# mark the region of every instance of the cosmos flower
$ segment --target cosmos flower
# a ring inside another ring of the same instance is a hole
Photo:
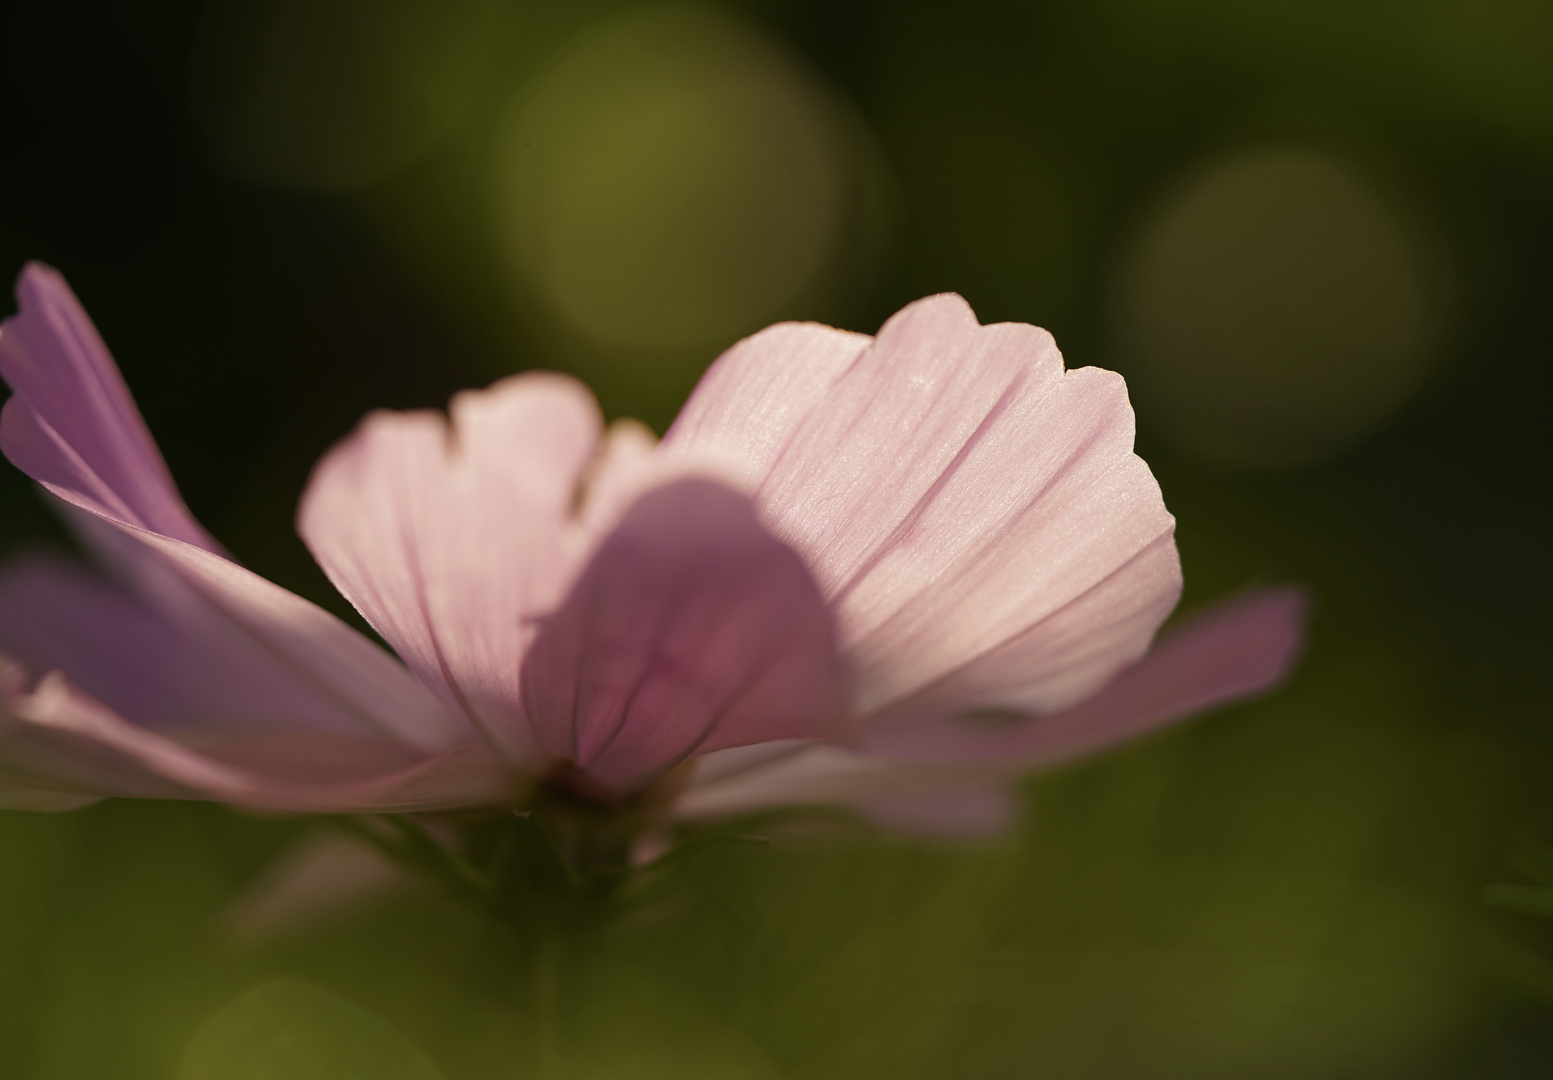
[[[963,299],[944,294],[909,305],[872,337],[812,324],[779,324],[736,344],[714,363],[661,443],[631,422],[605,428],[589,391],[560,374],[522,374],[454,398],[449,412],[375,412],[319,462],[300,504],[297,528],[326,573],[398,657],[316,606],[243,568],[192,518],[100,337],[59,274],[31,264],[17,287],[21,311],[0,330],[0,373],[14,390],[0,421],[3,453],[58,500],[101,572],[42,555],[22,558],[0,571],[0,806],[61,810],[108,796],[209,799],[280,810],[369,813],[530,804],[548,790],[606,807],[652,794],[665,815],[691,820],[791,804],[845,804],[883,822],[948,831],[985,828],[1007,818],[1010,785],[1028,769],[1081,754],[1276,684],[1298,651],[1301,599],[1289,590],[1248,595],[1150,645],[1182,587],[1171,518],[1149,469],[1133,452],[1133,418],[1121,377],[1092,367],[1067,371],[1049,334],[1025,324],[979,325]]]

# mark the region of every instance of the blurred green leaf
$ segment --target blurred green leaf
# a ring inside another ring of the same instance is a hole
[[[406,1038],[381,1019],[347,1001],[312,984],[293,978],[280,978],[249,991],[216,1014],[197,1033],[187,1049],[177,1080],[442,1080],[442,1073]]]

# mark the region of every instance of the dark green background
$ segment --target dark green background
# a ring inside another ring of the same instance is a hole
[[[1401,413],[1349,452],[1301,471],[1231,472],[1178,456],[1140,402],[1139,443],[1178,518],[1189,607],[1256,581],[1301,581],[1316,597],[1309,654],[1283,693],[1031,782],[1018,836],[963,848],[843,833],[706,856],[680,904],[561,958],[558,1044],[536,1033],[525,960],[501,935],[435,897],[407,895],[266,944],[238,947],[221,935],[219,915],[299,830],[209,806],[113,803],[61,817],[0,813],[0,1076],[139,1079],[264,1074],[212,1015],[268,979],[294,977],[262,999],[340,1077],[373,1075],[350,1049],[405,1038],[450,1079],[541,1076],[540,1063],[567,1076],[1310,1078],[1545,1076],[1553,1066],[1553,937],[1534,919],[1485,907],[1482,886],[1520,878],[1508,857],[1522,835],[1553,837],[1547,402],[1553,383],[1553,15],[1544,4],[1306,0],[1095,0],[1085,3],[770,3],[737,8],[849,101],[872,129],[895,183],[895,222],[873,278],[826,317],[869,332],[903,303],[937,289],[963,292],[984,320],[1025,319],[1053,330],[1071,364],[1113,364],[1106,301],[1118,251],[1161,186],[1205,156],[1265,140],[1289,140],[1380,159],[1429,212],[1459,287],[1459,314],[1442,367]],[[64,270],[109,342],[196,515],[250,567],[341,611],[290,528],[310,463],[371,407],[440,406],[451,392],[524,367],[571,367],[589,378],[608,410],[664,425],[714,350],[653,358],[568,353],[492,285],[477,216],[430,211],[459,260],[436,271],[409,264],[384,221],[456,180],[489,112],[552,50],[613,5],[529,0],[506,11],[490,86],[460,135],[384,183],[342,194],[289,192],[229,178],[198,135],[190,74],[200,4],[59,1],[9,5],[3,23],[0,273],[40,258]],[[0,543],[9,548],[66,542],[25,478],[0,470]],[[1027,194],[1031,164],[1017,152],[965,154],[965,131],[1011,131],[1079,198],[1055,225]],[[185,1049],[203,1024],[209,1060]]]

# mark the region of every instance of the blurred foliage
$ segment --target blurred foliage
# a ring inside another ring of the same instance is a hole
[[[777,317],[819,318],[868,331],[903,303],[937,289],[962,291],[983,317],[1046,324],[1074,366],[1099,362],[1135,376],[1141,446],[1178,517],[1190,607],[1258,580],[1302,581],[1317,597],[1310,652],[1287,691],[1029,784],[1027,818],[1015,837],[959,848],[836,830],[687,859],[673,900],[549,954],[423,891],[396,890],[351,911],[250,940],[232,935],[229,914],[305,829],[205,806],[112,803],[63,817],[0,814],[0,1075],[56,1080],[278,1075],[384,1073],[373,1056],[388,1044],[403,1076],[488,1077],[1535,1077],[1553,1068],[1553,934],[1546,923],[1480,902],[1492,881],[1535,887],[1507,857],[1517,833],[1553,837],[1547,481],[1553,251],[1553,6],[1516,0],[1095,0],[1089,3],[753,1],[695,8],[542,0],[301,4],[286,0],[59,1],[7,12],[8,162],[0,174],[0,267],[40,257],[64,270],[100,324],[196,512],[248,565],[348,616],[291,532],[292,509],[314,459],[371,407],[439,406],[453,391],[526,366],[567,369],[588,378],[608,411],[664,425],[720,345]],[[1221,453],[1217,416],[1241,425],[1259,400],[1337,432],[1296,454]],[[24,479],[0,470],[0,546],[66,542]],[[1143,349],[1127,333],[1129,274],[1152,251],[1170,335]],[[1210,180],[1265,154],[1302,165],[1237,216]]]
[[[297,979],[276,979],[252,989],[205,1023],[191,1041],[178,1071],[179,1080],[263,1080],[282,1076],[303,1080],[439,1080],[441,1075],[425,1056],[393,1028],[355,1006]]]

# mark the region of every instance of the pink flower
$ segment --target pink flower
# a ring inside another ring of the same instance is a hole
[[[188,512],[107,350],[62,278],[32,264],[19,279],[20,312],[0,330],[0,372],[15,391],[0,422],[4,454],[56,497],[105,570],[101,577],[51,557],[20,559],[0,573],[0,805],[55,810],[110,796],[205,798],[258,807],[323,812],[411,811],[524,802],[548,783],[605,803],[655,789],[687,820],[794,803],[847,803],[882,820],[949,831],[992,825],[1006,813],[1009,784],[1027,769],[1084,753],[1277,683],[1298,649],[1302,601],[1288,590],[1252,594],[1149,646],[1181,590],[1172,521],[1149,469],[1132,451],[1133,419],[1121,377],[1092,367],[1066,372],[1049,334],[1024,324],[981,326],[958,296],[934,296],[907,307],[873,338],[810,324],[779,324],[735,345],[712,366],[661,444],[635,424],[604,429],[589,391],[562,375],[523,374],[454,398],[450,412],[375,413],[319,463],[300,505],[298,529],[329,577],[399,655],[397,659],[319,608],[238,566]]]

